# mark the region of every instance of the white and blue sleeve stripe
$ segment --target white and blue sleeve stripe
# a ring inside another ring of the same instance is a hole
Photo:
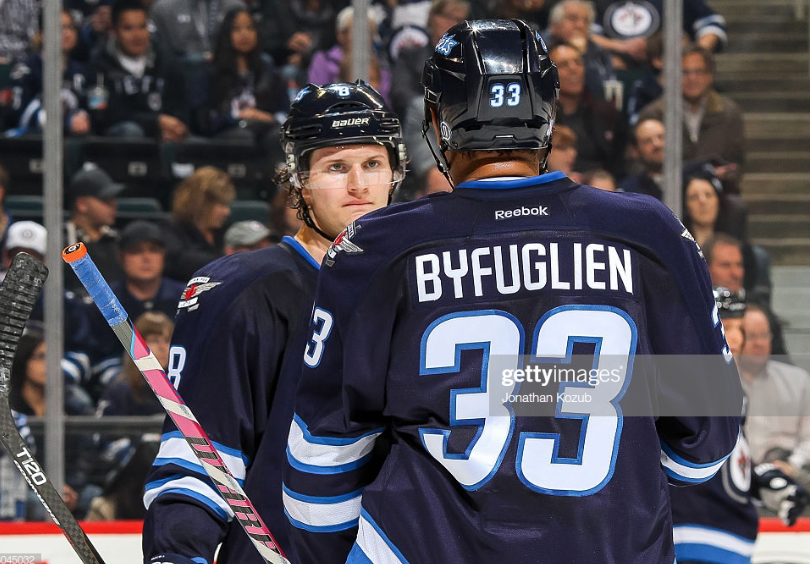
[[[681,561],[720,562],[731,564],[749,564],[754,550],[755,541],[717,529],[694,525],[674,526],[673,533],[676,556]]]
[[[669,477],[682,482],[689,483],[701,483],[706,481],[713,477],[722,466],[731,453],[728,454],[721,459],[717,461],[705,464],[697,464],[690,462],[679,456],[663,442],[661,444],[661,463],[665,472]]]
[[[347,564],[409,564],[407,560],[367,512],[362,510],[359,522],[359,527],[356,542],[347,559]]]
[[[340,531],[356,526],[359,518],[362,495],[362,490],[339,496],[329,497],[319,497],[303,495],[292,491],[284,485],[282,494],[285,513],[292,525],[297,528],[320,533],[326,533]]]
[[[198,475],[173,474],[167,478],[147,483],[144,502],[147,509],[154,500],[162,494],[169,492],[182,494],[202,502],[224,519],[233,518],[233,512],[209,479],[205,470],[180,432],[174,431],[163,435],[159,451],[153,463],[153,467],[173,465]],[[238,451],[217,443],[213,443],[225,464],[241,487],[244,483],[248,459]]]
[[[317,437],[311,434],[306,425],[296,414],[290,428],[288,439],[287,457],[290,464],[296,470],[310,474],[334,474],[348,472],[364,465],[370,458],[377,437],[381,434],[382,430],[375,430],[355,438],[341,438]]]
[[[162,436],[160,449],[152,466],[160,466],[168,464],[174,464],[201,474],[206,474],[205,470],[181,433],[175,430]],[[245,478],[248,459],[237,450],[225,446],[218,443],[212,443],[230,472],[241,485]]]
[[[148,509],[152,502],[159,496],[166,493],[177,493],[199,501],[208,507],[223,519],[228,520],[232,519],[234,515],[232,510],[217,491],[213,489],[213,484],[207,483],[197,478],[189,476],[182,476],[178,474],[162,480],[146,483],[144,498],[144,505]]]

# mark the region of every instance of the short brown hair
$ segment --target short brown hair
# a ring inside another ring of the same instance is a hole
[[[210,166],[206,166],[198,169],[178,185],[173,198],[172,217],[176,222],[196,224],[203,222],[215,204],[229,204],[237,195],[232,181],[229,175],[220,169]]]

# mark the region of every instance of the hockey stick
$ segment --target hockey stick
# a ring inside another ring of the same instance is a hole
[[[17,253],[0,289],[0,443],[24,477],[54,521],[59,526],[77,554],[85,564],[104,564],[102,559],[54,487],[30,452],[15,424],[9,404],[11,367],[19,339],[48,274],[44,264],[25,253]]]
[[[80,242],[66,248],[62,254],[63,259],[70,265],[134,362],[174,423],[186,440],[206,472],[213,481],[259,553],[270,564],[289,564],[282,551],[243,490],[227,467],[200,424],[167,377],[160,364],[135,328],[131,320],[87,253],[86,247]]]

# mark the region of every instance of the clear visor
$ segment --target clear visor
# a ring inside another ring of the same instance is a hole
[[[344,155],[340,153],[326,156],[310,163],[310,170],[298,172],[298,179],[302,187],[313,189],[340,190],[362,190],[385,186],[390,189],[397,179],[389,161],[388,154],[384,148],[378,146],[381,150],[366,151],[361,154]]]

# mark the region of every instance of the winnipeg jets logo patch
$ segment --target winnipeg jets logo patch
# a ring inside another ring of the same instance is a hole
[[[439,41],[434,50],[445,56],[449,56],[450,53],[455,46],[459,44],[458,41],[453,40],[454,35],[449,36],[445,34]]]
[[[353,222],[339,234],[327,251],[324,261],[324,265],[331,267],[335,262],[339,252],[343,252],[347,254],[358,254],[363,253],[363,249],[351,241],[351,238],[355,236],[357,228]]]
[[[195,277],[189,281],[182,295],[178,304],[178,310],[185,309],[189,311],[193,311],[199,307],[199,297],[202,293],[212,289],[222,283],[220,282],[210,282],[210,277]]]

